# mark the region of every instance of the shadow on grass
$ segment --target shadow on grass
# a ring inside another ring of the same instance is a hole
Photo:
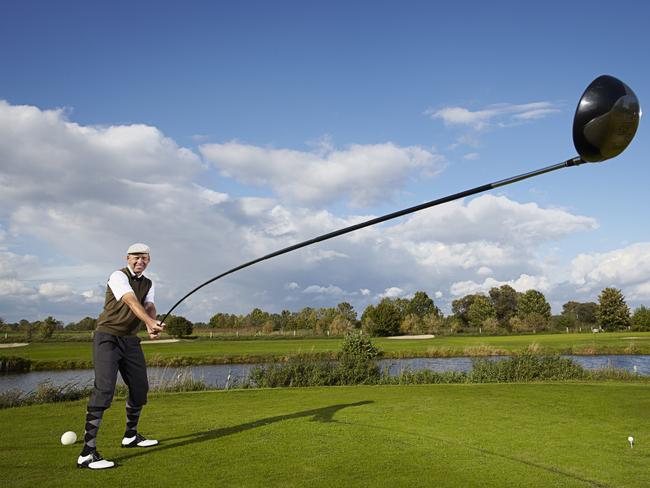
[[[161,444],[153,448],[147,449],[137,449],[125,455],[114,457],[114,461],[122,461],[134,458],[151,453],[159,452],[163,450],[174,449],[194,444],[208,441],[275,423],[295,419],[307,417],[313,417],[309,420],[319,422],[337,422],[333,418],[336,413],[345,408],[360,406],[374,403],[371,401],[360,401],[360,402],[345,404],[340,404],[283,415],[266,418],[230,427],[209,430],[160,440]]]

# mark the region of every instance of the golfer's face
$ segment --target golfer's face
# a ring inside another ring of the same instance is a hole
[[[139,254],[127,254],[127,262],[131,269],[137,274],[141,274],[146,268],[150,260],[149,254],[143,253]]]

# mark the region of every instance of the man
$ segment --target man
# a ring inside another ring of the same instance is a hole
[[[136,431],[141,411],[147,400],[148,384],[145,359],[136,333],[143,322],[151,339],[157,339],[165,325],[156,319],[156,308],[154,304],[154,287],[152,281],[142,274],[150,262],[150,248],[141,242],[128,247],[126,259],[127,267],[112,273],[107,284],[104,309],[98,319],[93,341],[93,358],[95,374],[94,389],[88,402],[83,450],[77,460],[77,466],[81,468],[98,469],[113,468],[114,462],[103,459],[96,448],[96,438],[104,412],[111,404],[119,371],[129,390],[126,406],[127,423],[125,433],[121,443],[122,447],[149,447],[159,444],[156,440],[147,439]]]

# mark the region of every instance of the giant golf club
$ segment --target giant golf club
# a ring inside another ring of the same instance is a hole
[[[580,165],[587,162],[594,163],[604,161],[620,154],[630,144],[637,130],[641,112],[638,99],[634,93],[625,83],[611,76],[604,75],[595,79],[587,88],[580,99],[575,113],[573,125],[573,141],[579,156],[569,159],[564,162],[467,190],[398,211],[338,230],[296,244],[242,264],[208,280],[191,291],[174,304],[163,318],[163,323],[177,306],[194,293],[207,285],[223,277],[262,261],[323,241],[408,214],[490,190],[562,168]]]

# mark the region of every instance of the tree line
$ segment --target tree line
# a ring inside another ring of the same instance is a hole
[[[520,293],[508,285],[491,288],[488,293],[469,294],[452,302],[452,313],[446,317],[425,291],[418,291],[410,298],[385,298],[375,305],[368,305],[359,319],[353,305],[343,301],[334,307],[315,308],[306,307],[297,312],[283,310],[279,313],[270,313],[257,308],[244,315],[217,312],[207,323],[199,322],[193,323],[183,316],[171,316],[167,318],[167,332],[173,336],[190,336],[195,328],[209,328],[217,330],[253,330],[268,333],[307,330],[317,335],[341,335],[352,329],[361,329],[372,336],[388,336],[406,334],[478,333],[485,334],[534,333],[540,332],[593,330],[612,331],[620,330],[650,331],[650,309],[642,305],[631,312],[620,289],[604,288],[598,296],[598,302],[567,301],[559,315],[552,315],[550,305],[542,292],[533,289]],[[24,320],[12,324],[6,323],[0,318],[0,326],[4,330],[22,331],[28,340],[34,337],[47,339],[57,330],[91,331],[95,328],[97,319],[88,317],[66,325],[50,316],[41,321],[31,322]]]

